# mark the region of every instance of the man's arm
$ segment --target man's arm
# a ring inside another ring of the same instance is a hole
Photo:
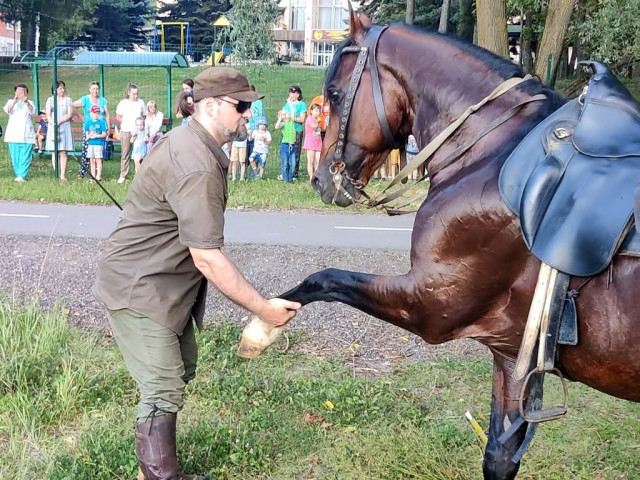
[[[301,307],[300,303],[288,301],[280,298],[266,299],[251,285],[233,263],[219,248],[203,249],[190,247],[190,252],[196,266],[203,274],[218,290],[235,303],[243,307],[258,316],[267,323],[277,326],[285,324],[295,316],[297,310]]]

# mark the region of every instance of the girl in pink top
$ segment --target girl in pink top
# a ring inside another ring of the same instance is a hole
[[[310,181],[313,177],[314,173],[318,166],[322,144],[321,131],[318,119],[320,114],[321,108],[320,104],[315,103],[310,106],[310,115],[308,115],[305,121],[305,136],[303,148],[306,152],[307,156],[307,170]]]

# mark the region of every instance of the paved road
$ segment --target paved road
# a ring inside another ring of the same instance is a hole
[[[225,242],[229,244],[252,244],[317,246],[409,250],[414,215],[391,217],[382,215],[342,214],[328,214],[226,210]],[[9,202],[0,202],[0,234],[41,235],[105,238],[111,233],[117,223],[120,211],[115,207],[87,206]]]

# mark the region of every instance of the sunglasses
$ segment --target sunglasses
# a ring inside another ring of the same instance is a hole
[[[226,99],[222,98],[219,97],[219,99],[227,103],[234,105],[238,113],[242,114],[249,110],[251,106],[251,102],[243,101],[239,101],[236,103]]]

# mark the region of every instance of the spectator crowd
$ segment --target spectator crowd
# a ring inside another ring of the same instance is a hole
[[[15,85],[13,98],[7,101],[3,109],[9,117],[4,134],[17,183],[26,182],[34,155],[50,154],[52,166],[61,181],[66,181],[69,152],[76,152],[80,162],[77,179],[88,177],[90,182],[102,180],[102,161],[110,156],[114,142],[120,142],[120,170],[117,183],[122,185],[129,176],[131,159],[134,165],[134,174],[138,172],[147,154],[162,137],[165,118],[155,101],[144,102],[139,96],[138,86],[132,82],[127,85],[123,98],[118,103],[113,117],[106,99],[101,95],[99,82],[90,82],[87,94],[74,101],[67,93],[65,81],[57,81],[43,111],[36,112],[34,103],[29,97],[28,87],[24,84]],[[306,157],[306,174],[311,181],[318,166],[324,135],[329,122],[329,105],[321,95],[314,97],[309,104],[305,103],[300,85],[291,85],[272,127],[279,132],[279,173],[276,179],[291,183],[298,181],[302,152]],[[247,140],[230,142],[222,146],[230,161],[229,178],[232,182],[263,179],[271,145],[275,135],[271,130],[262,100],[255,100],[250,105],[251,115],[247,122]],[[186,125],[193,112],[193,80],[184,78],[176,104],[175,116]],[[395,176],[399,163],[399,152],[395,150],[375,176],[385,179]],[[406,152],[411,156],[418,152],[414,139],[410,139]],[[81,116],[81,138],[74,136],[80,129],[72,126]]]

